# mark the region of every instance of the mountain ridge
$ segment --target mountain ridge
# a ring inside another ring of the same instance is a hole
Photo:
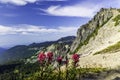
[[[0,56],[0,63],[7,63],[11,61],[20,60],[22,60],[29,57],[33,55],[38,51],[42,49],[44,46],[45,48],[53,44],[57,44],[60,40],[61,41],[65,44],[72,44],[72,43],[75,38],[75,36],[66,36],[68,37],[63,37],[55,41],[48,41],[40,43],[33,43],[27,46],[28,45],[18,45],[11,48],[7,50],[1,55]]]

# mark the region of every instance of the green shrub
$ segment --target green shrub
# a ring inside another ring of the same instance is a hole
[[[120,12],[120,9],[117,9],[118,12]]]
[[[115,26],[119,25],[120,21],[120,14],[118,15],[112,20],[115,21]]]

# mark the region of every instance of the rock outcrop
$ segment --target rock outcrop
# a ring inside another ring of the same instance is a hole
[[[96,14],[98,15],[95,15],[93,19],[88,22],[87,24],[83,25],[78,29],[77,33],[77,37],[73,43],[71,47],[71,52],[75,52],[73,51],[77,52],[77,51],[81,46],[85,44],[85,43],[88,39],[86,38],[93,36],[91,35],[95,35],[96,34],[92,34],[96,32],[95,30],[96,30],[104,25],[113,15],[112,11],[110,10],[112,9],[105,9],[103,8],[100,10],[101,11]]]

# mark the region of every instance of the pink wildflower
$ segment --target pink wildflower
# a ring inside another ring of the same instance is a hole
[[[72,61],[73,59],[74,65],[78,64],[76,63],[80,61],[79,60],[80,56],[77,54],[73,54],[72,57]]]
[[[48,62],[52,61],[53,57],[53,53],[52,52],[48,52],[47,54]]]
[[[60,56],[58,58],[57,56],[57,61],[60,65],[62,61],[62,57]]]
[[[46,57],[46,56],[42,51],[40,54],[39,52],[38,59],[40,62],[41,63],[43,63],[45,61]]]

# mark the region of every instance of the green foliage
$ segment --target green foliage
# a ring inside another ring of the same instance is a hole
[[[107,69],[105,68],[80,68],[80,70],[78,69],[82,74],[89,73],[87,72],[98,73],[102,71],[105,71]]]
[[[44,75],[42,77],[43,80],[62,80],[66,80],[66,74],[67,76],[67,80],[77,80],[75,79],[80,80],[82,78],[87,78],[85,77],[90,78],[91,78],[91,75],[94,76],[94,73],[99,74],[101,72],[106,71],[106,69],[104,68],[74,68],[72,67],[68,69],[68,73],[65,72],[67,71],[62,71],[60,76],[59,79],[58,78],[59,72],[53,71],[51,73],[47,73]],[[35,72],[35,74],[32,76],[27,77],[29,78],[25,78],[25,80],[39,80],[42,78],[38,75],[37,76]],[[37,74],[40,74],[39,73],[38,71]]]
[[[98,30],[104,25],[111,19],[111,17],[109,18],[104,22],[103,23],[102,25],[98,25],[94,31],[89,35],[88,35],[86,40],[83,42],[81,42],[74,52],[75,54],[83,45],[87,45],[89,41],[92,37],[95,39],[95,37],[98,33]]]
[[[26,64],[19,62],[15,63],[14,63],[3,65],[0,66],[0,80],[23,80],[29,76],[32,76],[33,74],[34,73],[38,71],[39,71],[39,64],[38,63],[30,64]]]
[[[119,25],[120,21],[120,14],[118,15],[112,20],[115,21],[115,26]]]
[[[0,66],[0,80],[41,80],[41,72],[39,63],[30,64],[16,63],[17,64],[12,64]],[[67,75],[67,79],[70,80],[74,80],[86,77],[91,77],[91,75],[94,76],[93,72],[94,73],[99,73],[106,70],[105,68],[80,68],[71,67],[67,68],[67,70],[68,71],[66,74],[66,69],[65,71],[61,71],[60,77],[59,80],[66,80],[66,75]],[[55,70],[49,66],[48,69],[47,67],[43,75],[42,76],[42,80],[56,80],[58,79],[59,71],[58,72],[55,68]]]
[[[20,46],[16,46],[9,49],[3,53],[0,57],[0,63],[4,63],[2,64],[7,63],[13,61],[19,60],[27,58],[31,56],[39,50],[30,49],[28,46],[22,45]],[[5,57],[4,58],[4,56],[5,56]]]
[[[120,48],[120,42],[117,43],[104,49],[100,51],[95,53],[94,55],[99,54],[108,53],[109,52],[110,53],[114,51],[118,51]]]

